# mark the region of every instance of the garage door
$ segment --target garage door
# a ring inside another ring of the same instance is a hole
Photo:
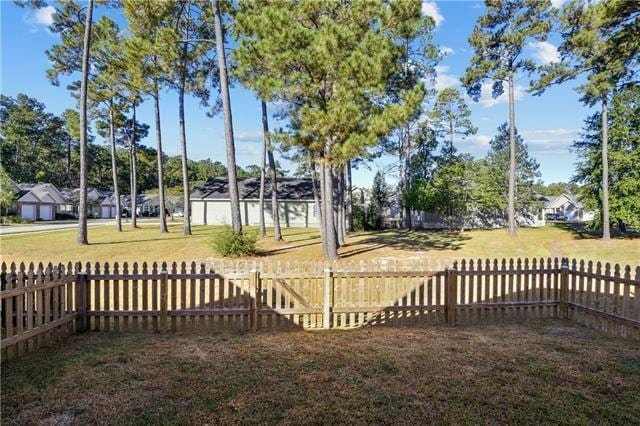
[[[40,208],[40,219],[43,220],[47,221],[49,220],[53,220],[53,207],[48,205],[41,205]]]
[[[101,217],[104,218],[109,218],[111,217],[110,212],[110,207],[106,206],[107,207],[103,206],[102,208],[101,206]]]
[[[22,205],[21,208],[21,218],[29,220],[36,220],[36,210],[35,205]]]

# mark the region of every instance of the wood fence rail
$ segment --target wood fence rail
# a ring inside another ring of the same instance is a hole
[[[403,268],[396,262],[383,265],[363,262],[326,264],[322,263],[264,264],[241,262],[221,264],[214,270],[202,264],[118,264],[100,263],[44,265],[2,264],[1,277],[2,359],[10,359],[71,333],[91,330],[116,332],[147,331],[163,332],[192,329],[232,330],[353,328],[362,326],[415,324],[420,323],[453,325],[516,318],[563,317],[622,336],[640,338],[640,269],[607,264],[557,259],[462,260],[440,270],[416,263]]]

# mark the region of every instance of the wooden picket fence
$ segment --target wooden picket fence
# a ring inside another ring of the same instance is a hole
[[[640,267],[636,267],[633,278],[631,268],[565,259],[561,262],[557,259],[464,260],[445,266],[438,264],[385,262],[336,263],[312,262],[276,263],[222,262],[216,265],[137,263],[44,265],[2,264],[1,276],[2,324],[2,359],[11,359],[71,333],[86,331],[131,332],[147,331],[162,332],[200,329],[209,330],[308,329],[352,328],[363,326],[419,324],[470,324],[488,321],[553,317],[570,318],[584,324],[627,337],[640,338]]]

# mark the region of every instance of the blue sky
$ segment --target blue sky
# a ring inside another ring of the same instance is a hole
[[[67,108],[74,107],[74,102],[64,83],[59,87],[52,86],[45,77],[48,63],[45,51],[58,41],[58,36],[49,32],[47,26],[51,19],[51,10],[45,9],[35,11],[19,8],[7,0],[0,0],[1,26],[1,64],[0,87],[3,94],[10,96],[24,93],[45,103],[50,112],[58,114]],[[516,124],[532,154],[539,161],[543,180],[547,183],[568,180],[573,172],[575,157],[569,148],[589,110],[580,103],[578,94],[574,90],[575,82],[551,88],[541,96],[533,96],[526,93],[528,78],[522,75],[516,88]],[[422,11],[434,17],[437,23],[434,40],[448,54],[438,67],[437,88],[459,87],[459,80],[472,56],[467,40],[477,18],[485,10],[481,1],[424,1]],[[243,166],[259,163],[261,133],[260,104],[252,93],[240,87],[231,89],[231,97],[238,163]],[[225,150],[221,115],[210,118],[196,100],[188,99],[186,109],[188,156],[195,160],[209,158],[225,162]],[[492,99],[489,91],[484,91],[480,102],[471,104],[473,122],[479,129],[477,135],[455,143],[460,150],[481,157],[486,153],[489,141],[499,125],[507,119],[506,97]],[[174,156],[179,153],[177,120],[177,96],[171,92],[162,93],[161,107],[164,150]],[[369,187],[376,170],[386,170],[395,160],[391,157],[382,157],[371,164],[371,170],[362,169],[354,172],[354,185]],[[532,43],[527,49],[527,54],[538,61],[550,61],[558,58],[555,49],[553,37],[547,44]],[[149,124],[153,124],[152,105],[148,101],[139,109],[138,118]],[[155,145],[152,132],[144,144]],[[272,120],[272,128],[283,125]],[[557,5],[563,0],[552,0]],[[389,181],[394,179],[389,172]]]

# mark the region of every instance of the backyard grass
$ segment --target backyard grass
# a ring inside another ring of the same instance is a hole
[[[350,260],[375,259],[430,259],[526,257],[560,257],[565,256],[590,260],[635,265],[640,265],[640,236],[619,236],[609,241],[601,241],[595,234],[587,232],[579,225],[564,224],[535,228],[519,228],[517,238],[508,237],[505,230],[477,230],[464,232],[387,230],[355,233],[348,237],[347,244],[339,250],[342,258]],[[139,229],[125,228],[124,232],[116,233],[111,226],[96,226],[89,229],[90,246],[80,246],[75,243],[76,229],[36,233],[4,235],[0,238],[0,252],[4,261],[44,262],[95,261],[204,261],[213,257],[212,249],[207,242],[221,228],[213,226],[193,226],[193,236],[182,238],[182,223],[170,224],[170,234],[159,234],[157,225],[145,224]],[[269,237],[260,240],[258,259],[263,260],[322,260],[322,252],[318,229],[294,228],[283,228],[284,242],[275,242]]]
[[[354,424],[491,423],[514,424],[566,423],[640,424],[640,342],[608,337],[572,323],[551,320],[521,324],[459,327],[431,326],[427,328],[365,328],[349,331],[234,334],[157,335],[145,334],[121,336],[93,333],[73,336],[61,343],[4,365],[2,369],[2,418],[4,424],[220,424],[257,423],[314,424],[329,423]]]

